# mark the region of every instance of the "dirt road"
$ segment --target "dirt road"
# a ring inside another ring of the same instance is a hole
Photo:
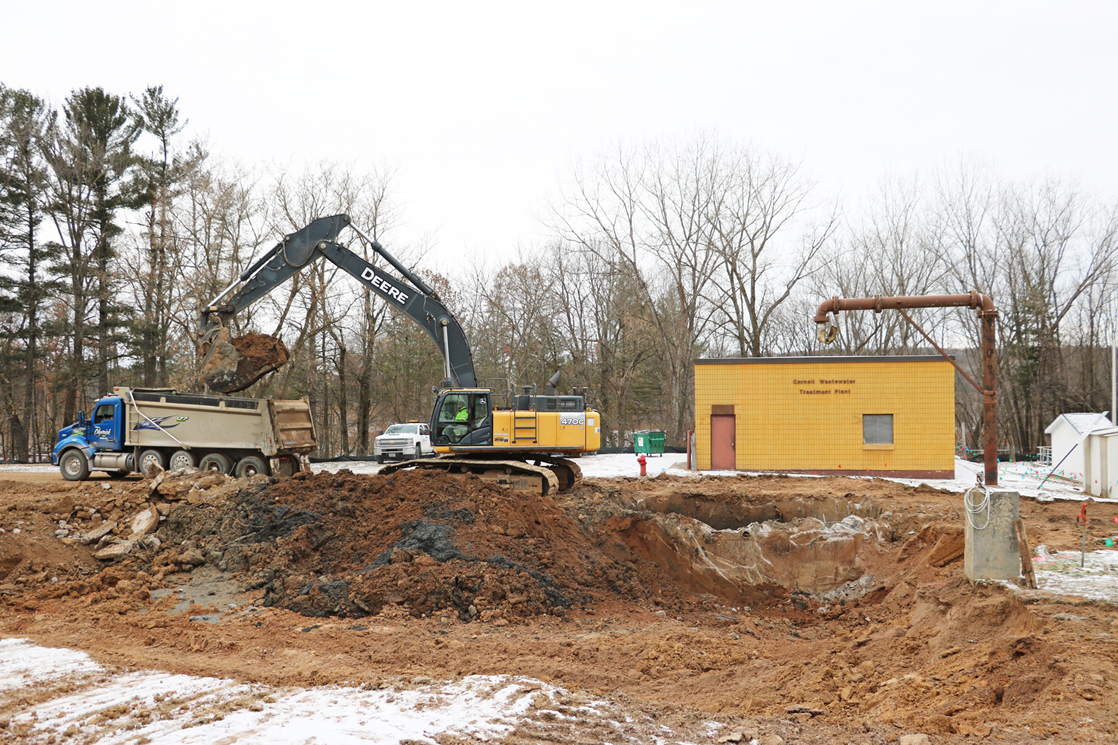
[[[556,499],[530,498],[481,481],[430,474],[356,475],[341,471],[278,481],[234,481],[218,476],[166,476],[161,480],[96,480],[73,485],[52,474],[0,474],[0,635],[86,651],[103,664],[294,686],[460,678],[478,673],[522,675],[616,702],[652,729],[657,721],[695,742],[886,743],[923,732],[934,742],[1112,742],[1118,727],[1118,613],[1108,603],[966,582],[962,577],[960,495],[879,480],[831,478],[593,479]],[[1021,499],[1031,542],[1054,551],[1079,547],[1078,505]],[[0,742],[23,736],[5,722],[38,695],[33,691],[0,704]],[[510,735],[508,742],[534,742],[559,736],[536,723]],[[603,736],[567,723],[566,741]],[[130,539],[129,551],[111,560],[94,556]],[[154,532],[135,529],[140,514],[149,514]]]

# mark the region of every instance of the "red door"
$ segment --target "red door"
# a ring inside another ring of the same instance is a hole
[[[711,415],[711,470],[733,470],[737,469],[736,454],[736,436],[735,415]]]

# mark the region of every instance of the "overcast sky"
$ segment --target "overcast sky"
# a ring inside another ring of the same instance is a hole
[[[912,175],[964,157],[986,161],[1004,178],[1032,178],[1051,173],[1075,179],[1110,202],[1118,195],[1118,95],[1118,3],[1001,1],[933,2],[701,2],[405,2],[117,2],[7,0],[1,13],[0,82],[28,89],[58,106],[75,88],[98,85],[116,94],[139,94],[148,85],[162,85],[190,121],[188,134],[206,137],[215,152],[250,166],[328,161],[389,165],[398,171],[396,197],[404,205],[405,235],[434,234],[438,256],[501,255],[542,240],[538,218],[575,159],[587,160],[618,142],[713,133],[797,159],[824,185],[855,198],[888,174]]]

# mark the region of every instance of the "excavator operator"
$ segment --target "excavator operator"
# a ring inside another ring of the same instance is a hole
[[[457,442],[469,432],[469,414],[465,396],[447,396],[441,409],[439,418],[441,422],[449,422],[446,426],[442,427],[442,433],[452,442]]]

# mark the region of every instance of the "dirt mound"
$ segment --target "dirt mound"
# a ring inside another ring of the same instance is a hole
[[[487,620],[564,613],[573,605],[585,605],[610,594],[636,599],[648,595],[650,564],[641,572],[632,564],[622,564],[603,551],[602,539],[591,534],[552,499],[527,496],[474,478],[459,479],[437,472],[403,472],[387,476],[363,476],[344,471],[255,484],[214,503],[181,504],[171,512],[158,535],[177,549],[155,556],[148,571],[163,574],[186,562],[184,556],[192,552],[225,571],[241,573],[249,587],[264,587],[266,606],[287,608],[309,616],[363,617],[380,613],[386,605],[399,606],[417,617],[451,610],[462,620]]]

